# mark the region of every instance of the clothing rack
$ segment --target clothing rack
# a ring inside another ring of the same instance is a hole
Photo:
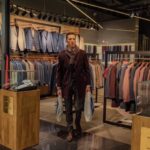
[[[13,25],[18,26],[24,28],[30,28],[30,27],[35,29],[36,30],[45,30],[50,32],[54,32],[61,33],[61,26],[47,23],[45,22],[41,22],[38,20],[33,20],[33,21],[29,19],[25,18],[26,19],[22,18],[14,18],[12,22],[13,22]],[[40,54],[44,54],[41,52],[36,52],[38,51],[32,52],[33,51],[23,50],[25,51],[20,51],[19,50],[18,55],[23,54],[23,55],[28,54],[33,54],[37,55]],[[50,52],[49,55],[57,54],[58,55],[57,51],[56,53]],[[58,43],[56,43],[58,46],[59,37],[58,37],[56,42]]]
[[[97,88],[96,86],[95,93],[96,91],[95,95],[96,93],[95,98],[95,103],[99,102],[98,101],[98,93],[99,95],[98,90],[102,88]],[[89,58],[89,61],[102,61],[100,59],[93,57],[95,58]]]
[[[131,59],[135,60],[134,59],[138,60],[142,59],[141,58],[145,60],[150,59],[145,57],[149,56],[150,58],[150,52],[148,51],[138,51],[122,52],[115,52],[111,51],[110,53],[110,51],[106,51],[105,54],[105,69],[106,69],[109,63],[108,60],[108,56],[110,55],[114,55],[116,54],[121,55],[125,55],[125,54],[129,55],[133,55],[136,57]],[[105,89],[104,91],[104,96],[103,111],[103,122],[109,124],[113,125],[127,128],[131,128],[131,127],[130,125],[122,124],[118,122],[114,122],[109,120],[107,120],[107,98],[105,96]],[[106,84],[106,78],[104,81],[104,88]]]

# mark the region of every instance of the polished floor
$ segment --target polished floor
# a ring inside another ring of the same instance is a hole
[[[123,144],[125,143],[118,142],[104,138],[100,137],[90,133],[84,133],[82,137],[80,138],[76,138],[71,142],[70,143],[66,141],[66,132],[64,127],[59,125],[48,123],[50,122],[41,121],[40,136],[40,141],[39,145],[35,146],[36,147],[25,149],[28,150],[130,150],[130,146],[127,144]],[[6,148],[0,147],[0,150],[7,150]]]
[[[103,107],[102,103],[99,98],[98,101],[99,99],[98,103],[96,103],[97,106],[94,111],[93,117],[91,122],[86,122],[84,116],[84,112],[82,115],[81,124],[83,131],[87,133],[91,133],[100,137],[115,141],[123,143],[128,144],[130,145],[131,141],[131,130],[129,129],[118,127],[111,125],[107,124],[103,124]],[[48,122],[52,124],[56,124],[62,126],[66,126],[66,124],[65,113],[62,117],[62,118],[61,122],[57,122],[56,119],[56,98],[49,97],[51,98],[46,98],[40,101],[40,119],[44,121]],[[107,112],[108,113],[108,117],[114,119],[121,118],[122,114],[115,109],[110,107]],[[75,119],[75,116],[74,117]]]
[[[131,149],[130,145],[131,139],[131,130],[114,126],[106,124],[103,124],[102,119],[103,110],[102,105],[102,95],[99,95],[98,100],[97,106],[95,109],[92,121],[88,123],[86,121],[85,123],[84,115],[82,115],[81,123],[84,133],[82,137],[80,138],[74,138],[73,142],[68,143],[66,139],[67,134],[65,130],[66,123],[65,119],[65,115],[64,114],[61,122],[57,122],[56,119],[56,115],[55,111],[56,107],[56,98],[44,98],[44,99],[40,101],[40,138],[39,145],[26,149],[27,150],[129,150]],[[108,110],[108,116],[114,119],[119,118],[122,116],[117,110],[111,108],[109,109]],[[0,150],[8,150],[8,149],[1,146]]]

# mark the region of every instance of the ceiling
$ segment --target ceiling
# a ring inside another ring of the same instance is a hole
[[[64,0],[19,0],[13,0],[13,3],[23,7],[34,9],[45,12],[49,12],[51,13],[64,15],[72,17],[83,18],[87,18],[79,12]],[[80,1],[90,3],[98,6],[102,6],[107,8],[111,8],[112,9],[117,10],[131,14],[133,13],[140,16],[148,18],[150,18],[150,0],[78,0]],[[112,12],[91,7],[92,6],[86,6],[82,4],[78,4],[74,2],[73,3],[85,12],[91,17],[95,20],[100,23],[101,22],[107,21],[116,20],[127,18],[129,18],[129,17]]]

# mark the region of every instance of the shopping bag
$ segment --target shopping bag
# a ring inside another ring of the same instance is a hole
[[[63,98],[60,96],[58,96],[57,99],[56,112],[56,119],[59,123],[61,121],[63,113]]]
[[[84,109],[84,111],[85,121],[88,122],[92,121],[92,119],[94,111],[94,104],[91,92],[87,92],[85,96]]]

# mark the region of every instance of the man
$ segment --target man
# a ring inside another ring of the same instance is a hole
[[[68,133],[67,139],[69,142],[72,141],[73,137],[73,118],[72,107],[73,103],[75,104],[76,114],[75,124],[76,126],[76,134],[81,135],[82,131],[80,124],[82,109],[83,111],[84,105],[85,93],[89,91],[90,91],[90,73],[88,60],[85,52],[84,51],[79,49],[76,44],[76,35],[73,33],[69,33],[66,35],[66,39],[67,45],[66,49],[61,52],[60,53],[58,57],[59,63],[58,61],[57,76],[57,92],[58,96],[62,96],[63,97],[65,102],[66,116],[67,125]]]

